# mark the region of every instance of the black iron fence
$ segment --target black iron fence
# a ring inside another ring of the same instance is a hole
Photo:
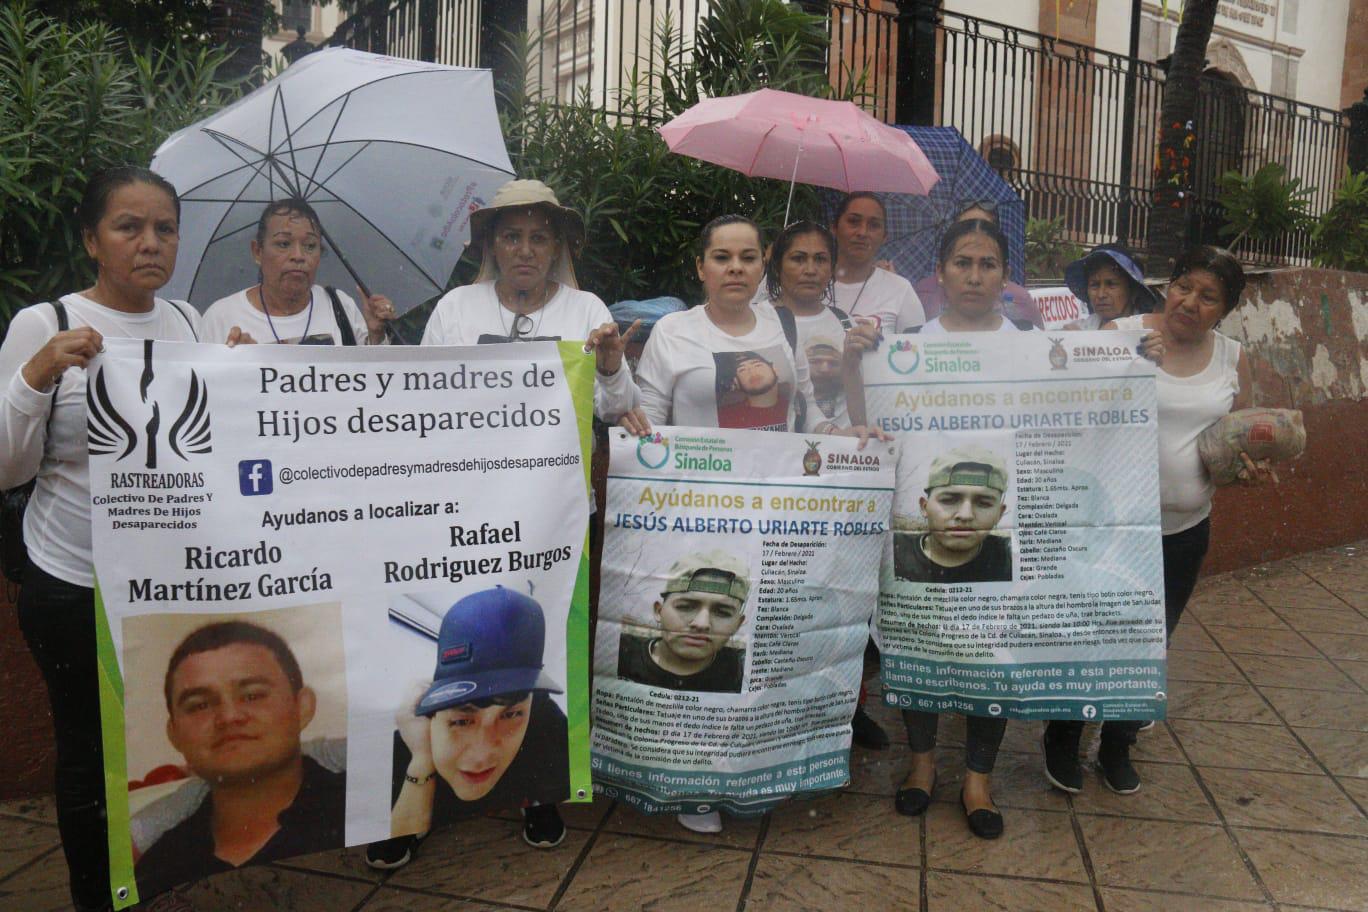
[[[955,126],[1021,194],[1032,218],[1061,219],[1071,239],[1086,244],[1118,240],[1143,251],[1151,211],[1154,158],[1165,77],[1160,65],[983,19],[937,10],[923,0],[801,0],[801,6],[825,18],[830,39],[826,69],[834,89],[854,95],[871,113],[888,122],[927,122]],[[504,34],[524,32],[529,36],[528,89],[564,103],[587,95],[600,108],[630,116],[651,116],[631,103],[631,87],[658,81],[666,63],[658,31],[668,25],[680,38],[667,52],[685,54],[710,0],[368,0],[335,34],[331,43],[396,55],[521,73],[524,65],[505,56]],[[1226,218],[1218,201],[1220,175],[1231,169],[1249,175],[1272,160],[1312,188],[1309,211],[1316,216],[1328,209],[1345,164],[1348,126],[1343,114],[1245,88],[1222,74],[1207,74],[1194,121],[1192,235],[1207,242],[1230,242],[1218,233]],[[1309,235],[1298,231],[1268,242],[1241,242],[1238,251],[1247,261],[1269,264],[1309,262]]]

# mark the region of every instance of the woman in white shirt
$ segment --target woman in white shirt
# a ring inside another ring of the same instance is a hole
[[[1252,407],[1252,375],[1242,345],[1216,331],[1215,326],[1238,305],[1246,280],[1240,264],[1227,250],[1203,245],[1178,257],[1161,312],[1129,316],[1107,323],[1102,329],[1147,329],[1159,338],[1148,346],[1148,355],[1161,363],[1157,378],[1159,437],[1159,473],[1167,634],[1171,636],[1193,591],[1210,542],[1210,514],[1214,487],[1197,451],[1197,439],[1201,432],[1231,411]],[[1097,764],[1108,787],[1122,795],[1138,791],[1141,782],[1128,753],[1142,724],[1139,720],[1103,723]],[[1083,776],[1078,754],[1082,722],[1050,722],[1044,740],[1047,778],[1056,787],[1069,792],[1081,792]],[[1255,463],[1246,456],[1242,479],[1251,485],[1273,477],[1266,463]]]
[[[386,296],[362,294],[362,305],[359,309],[351,297],[339,291],[314,284],[323,253],[322,225],[314,209],[303,199],[287,198],[267,204],[260,215],[256,232],[250,243],[252,256],[259,266],[259,283],[214,302],[205,312],[203,320],[207,339],[225,338],[235,326],[261,343],[295,343],[337,345],[380,344],[387,342],[386,323],[395,317],[395,307]]]
[[[906,331],[925,322],[924,307],[911,283],[890,269],[878,268],[878,255],[887,237],[886,210],[880,198],[874,193],[860,191],[844,196],[837,210],[831,227],[838,249],[834,289],[834,304],[853,317],[870,317],[878,320],[880,331],[886,334]]]
[[[48,691],[57,745],[56,807],[74,906],[79,910],[108,908],[110,895],[104,773],[99,708],[87,435],[86,368],[108,337],[196,342],[200,317],[191,307],[158,298],[155,294],[172,276],[178,247],[179,199],[167,180],[143,168],[119,167],[98,174],[88,183],[77,213],[84,246],[96,265],[96,281],[90,288],[23,309],[14,317],[0,351],[0,383],[5,391],[0,411],[0,488],[9,489],[37,479],[24,516],[24,540],[28,553],[17,608],[21,631],[43,675]]]
[[[604,303],[596,295],[578,288],[572,260],[584,242],[585,231],[582,218],[576,211],[560,205],[552,189],[538,180],[513,180],[503,185],[490,204],[471,215],[472,246],[481,252],[481,267],[475,283],[448,291],[435,306],[422,337],[422,345],[458,345],[567,339],[582,340],[596,355],[595,414],[610,425],[639,403],[639,393],[623,357],[626,342],[636,330],[635,324],[622,334]]]
[[[888,439],[881,432],[861,426],[842,428],[815,408],[806,355],[798,341],[798,329],[791,313],[755,297],[765,271],[762,231],[752,220],[738,215],[724,215],[710,221],[701,231],[696,268],[706,298],[702,305],[666,315],[655,325],[638,365],[637,376],[642,398],[641,408],[625,414],[620,424],[635,435],[649,434],[653,424],[811,432]],[[681,814],[678,818],[682,826],[697,832],[716,833],[723,829],[719,812]]]
[[[1159,301],[1158,295],[1143,282],[1143,274],[1128,250],[1118,245],[1104,244],[1095,248],[1085,256],[1068,264],[1065,269],[1065,281],[1071,292],[1088,305],[1090,312],[1087,317],[1066,326],[1065,330],[1097,330],[1108,322],[1135,314],[1152,312]]]

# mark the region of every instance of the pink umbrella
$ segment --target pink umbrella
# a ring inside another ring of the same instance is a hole
[[[748,175],[790,180],[790,206],[795,181],[847,191],[895,192],[927,195],[939,176],[915,141],[903,131],[884,124],[849,102],[826,100],[764,88],[748,94],[703,100],[658,129],[671,151],[730,168]]]

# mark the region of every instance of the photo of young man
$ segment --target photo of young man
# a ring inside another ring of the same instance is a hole
[[[783,383],[771,357],[756,351],[715,353],[718,426],[725,428],[742,428],[787,431],[788,412],[791,395],[789,384]]]
[[[164,675],[167,739],[183,757],[185,767],[208,785],[207,795],[190,815],[165,832],[140,856],[135,869],[141,890],[149,896],[179,883],[253,863],[264,863],[344,845],[345,772],[329,770],[301,752],[301,735],[314,719],[318,696],[305,682],[297,658],[282,637],[264,626],[240,619],[208,623],[186,636],[172,653]]]
[[[845,393],[841,341],[823,336],[815,336],[809,339],[805,351],[808,361],[810,375],[817,407],[827,419],[834,418],[842,409]]]
[[[618,677],[659,688],[684,691],[740,693],[744,675],[745,649],[726,645],[745,620],[744,610],[750,587],[748,566],[741,560],[721,551],[688,555],[671,565],[663,591],[653,605],[653,616],[658,633],[647,638],[624,630],[619,641]]]
[[[445,613],[438,636],[436,666],[431,680],[417,685],[396,716],[394,783],[391,835],[425,834],[434,822],[439,824],[497,808],[511,809],[530,803],[552,804],[569,798],[567,720],[551,697],[564,689],[544,671],[545,619],[541,606],[528,595],[500,586],[463,596]]]
[[[1007,474],[1004,460],[996,453],[981,447],[961,446],[937,457],[931,464],[924,493],[919,502],[927,527],[927,532],[894,532],[894,572],[898,578],[913,582],[945,583],[1010,581],[1012,577],[1012,557],[1009,537],[991,534],[1006,511]]]

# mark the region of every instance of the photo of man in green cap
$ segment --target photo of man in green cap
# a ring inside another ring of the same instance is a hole
[[[983,447],[961,446],[944,453],[932,461],[920,507],[927,524],[927,532],[894,532],[894,573],[899,579],[915,582],[944,583],[1010,581],[1012,577],[1012,557],[1009,537],[991,533],[1006,511],[1007,475],[1004,458]]]
[[[740,693],[744,675],[745,649],[726,645],[743,624],[745,603],[749,593],[749,569],[743,560],[719,551],[687,555],[674,563],[667,572],[665,587],[652,607],[657,635],[645,637],[624,630],[619,642],[618,678],[666,689],[705,692]]]

